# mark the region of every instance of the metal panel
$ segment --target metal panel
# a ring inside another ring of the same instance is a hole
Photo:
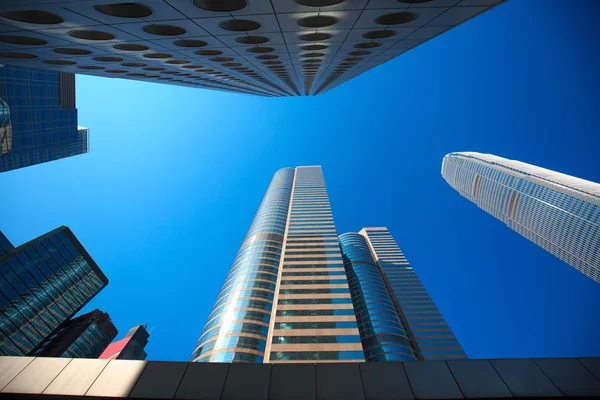
[[[415,398],[413,394],[402,362],[386,362],[382,363],[363,363],[359,364],[365,396],[366,400],[411,400]]]
[[[85,359],[73,359],[50,384],[43,393],[45,394],[66,395],[84,395],[106,366],[109,360]]]
[[[455,360],[446,362],[459,386],[465,398],[508,398],[513,397],[511,393],[498,374],[494,369],[488,360]]]
[[[175,399],[215,400],[219,400],[223,391],[230,364],[218,363],[190,363],[183,377],[175,396]]]
[[[3,389],[1,393],[16,393],[41,394],[56,377],[66,366],[72,359],[68,358],[36,358]]]
[[[316,364],[316,371],[317,399],[322,400],[364,400],[365,398],[358,363],[349,363],[345,364]]]
[[[147,361],[119,360],[111,360],[91,387],[86,393],[86,396],[124,397],[128,396],[147,364]]]
[[[585,357],[583,358],[577,358],[578,361],[589,371],[598,379],[600,380],[600,357]]]
[[[316,373],[314,364],[274,364],[272,368],[272,372],[270,385],[269,400],[291,400],[295,399],[304,400],[316,399]]]
[[[565,358],[561,359],[534,359],[535,362],[550,379],[559,390],[566,396],[592,396],[600,393],[600,382],[574,358]]]
[[[34,358],[28,357],[0,357],[0,390],[2,389],[20,373],[26,367],[34,360]]]
[[[416,399],[461,399],[463,396],[446,363],[443,361],[428,361],[424,362],[405,362],[404,366]]]
[[[499,359],[495,360],[490,360],[491,363],[514,396],[519,397],[559,397],[563,395],[560,392],[548,378],[531,359]]]
[[[222,400],[233,400],[244,399],[267,400],[268,398],[270,377],[271,373],[271,364],[266,364],[240,363],[238,364],[234,363],[230,366],[222,396]]]
[[[130,394],[129,398],[164,399],[172,399],[175,394],[189,364],[185,362],[166,362],[157,361],[153,362],[149,362]]]

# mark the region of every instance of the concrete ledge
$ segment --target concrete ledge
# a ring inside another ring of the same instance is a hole
[[[18,357],[0,357],[0,399],[37,399],[44,400],[67,399],[186,399],[241,400],[314,399],[318,400],[351,399],[362,400],[407,399],[469,399],[600,398],[600,358],[516,359],[368,363],[310,364],[219,364],[175,362]]]

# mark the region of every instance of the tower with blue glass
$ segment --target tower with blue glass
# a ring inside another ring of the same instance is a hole
[[[0,65],[0,173],[50,161],[85,153],[89,151],[89,129],[78,126],[75,96],[75,75],[71,73],[47,71],[15,66]]]

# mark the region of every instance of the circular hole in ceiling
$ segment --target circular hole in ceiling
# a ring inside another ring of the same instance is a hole
[[[54,65],[72,65],[76,64],[76,62],[68,60],[47,60],[43,63]]]
[[[155,67],[146,67],[148,68],[144,68],[144,70],[151,71],[161,71],[165,70],[165,68]]]
[[[308,28],[321,28],[328,27],[334,25],[338,22],[337,18],[331,16],[319,15],[315,15],[317,16],[312,16],[300,19],[297,21],[298,25]]]
[[[141,4],[137,3],[116,3],[114,4],[95,5],[94,8],[97,11],[103,14],[115,17],[128,18],[141,18],[149,16],[153,13],[151,9]]]
[[[207,45],[208,43],[204,41],[200,40],[199,40],[180,39],[173,42],[174,45],[182,47],[194,48],[197,47],[203,47]]]
[[[277,59],[279,58],[279,55],[263,54],[261,55],[255,57],[255,58],[264,60]]]
[[[304,6],[315,7],[324,7],[336,5],[341,3],[345,0],[294,0],[299,4]]]
[[[150,49],[147,46],[138,44],[118,44],[111,46],[115,49],[125,51],[141,51]]]
[[[236,37],[236,42],[243,44],[262,44],[267,42],[270,40],[266,37],[260,36],[242,36],[237,38]]]
[[[158,24],[154,24],[152,25],[147,25],[142,28],[144,32],[155,35],[166,36],[172,36],[181,35],[186,33],[186,29],[176,26],[172,25]]]
[[[123,61],[123,59],[119,57],[102,56],[100,57],[95,57],[92,59],[96,61],[107,62],[116,62]]]
[[[171,54],[163,53],[150,53],[142,55],[144,58],[159,59],[163,59],[172,57],[172,55]]]
[[[188,64],[191,62],[184,60],[168,60],[170,61],[166,61],[165,64],[172,64],[179,65]]]
[[[326,55],[323,53],[314,52],[310,53],[306,53],[301,55],[301,57],[311,57],[309,58],[322,57]]]
[[[348,55],[353,56],[358,56],[367,55],[371,53],[372,52],[368,51],[363,50],[361,51],[353,51],[348,53]]]
[[[260,28],[261,24],[257,22],[250,20],[239,19],[235,20],[231,20],[223,21],[218,25],[223,29],[230,31],[252,31]]]
[[[234,67],[242,65],[241,63],[225,63],[223,64],[222,65],[222,66],[229,67]]]
[[[364,37],[362,38],[371,39],[379,39],[388,38],[396,35],[396,31],[386,30],[377,30],[379,31],[374,31],[368,32],[362,35]]]
[[[193,3],[196,6],[200,8],[208,11],[223,12],[229,12],[241,10],[247,6],[247,0],[194,0]]]
[[[148,64],[142,63],[133,63],[129,62],[131,63],[123,63],[120,65],[127,67],[143,67],[147,65]]]
[[[101,70],[105,68],[104,66],[87,66],[83,65],[85,66],[78,66],[79,69],[92,70]]]
[[[237,68],[233,68],[233,70],[240,71],[244,71],[248,69],[249,68],[243,67],[235,67]]]
[[[300,47],[301,50],[315,51],[322,50],[328,48],[328,46],[326,45],[319,44],[316,44],[312,45],[305,45]]]
[[[175,75],[179,74],[179,72],[173,71],[164,71],[160,72],[161,74],[170,75]]]
[[[264,61],[263,64],[268,65],[273,65],[282,64],[282,62],[280,61]]]
[[[157,79],[164,80],[171,80],[174,78],[168,77],[160,77]]]
[[[142,73],[129,73],[126,75],[136,77],[146,76],[146,74]]]
[[[415,20],[419,16],[415,13],[409,12],[398,12],[384,15],[377,18],[375,22],[381,25],[393,25],[404,24]]]
[[[53,49],[54,53],[73,55],[88,55],[92,53],[91,51],[83,49],[73,48],[57,48]]]
[[[203,56],[212,56],[219,55],[223,54],[223,52],[218,50],[199,50],[194,52],[195,54]]]
[[[0,42],[21,45],[33,45],[31,46],[39,45],[43,45],[47,44],[47,41],[38,38],[23,36],[0,35]]]
[[[68,32],[69,36],[80,39],[89,40],[99,41],[104,40],[111,40],[116,37],[112,34],[107,32],[92,30],[76,30]]]
[[[317,59],[305,59],[300,61],[303,63],[309,64],[314,63],[319,63],[323,60]]]
[[[248,48],[247,51],[253,53],[267,53],[275,51],[275,49],[271,47],[250,47],[252,48]]]
[[[36,24],[41,24],[45,25],[58,24],[64,22],[64,19],[59,16],[55,14],[44,11],[38,10],[21,10],[19,11],[13,11],[1,12],[0,15],[5,18],[16,21],[21,22]]]
[[[201,68],[203,67],[199,65],[195,65],[191,64],[190,65],[186,65],[182,66],[182,68],[189,69],[196,69]]]
[[[37,56],[33,54],[17,52],[0,52],[0,57],[5,58],[29,59],[35,58],[37,58]]]
[[[375,48],[381,46],[381,43],[377,42],[367,42],[363,43],[359,43],[354,45],[355,48],[363,49],[364,48]]]
[[[216,58],[212,58],[208,59],[211,61],[218,62],[224,62],[233,61],[233,58],[227,57],[214,57]]]
[[[318,33],[314,33],[304,34],[299,37],[299,38],[304,41],[320,41],[327,40],[333,37],[331,36],[333,35],[326,33],[322,33],[316,32]]]

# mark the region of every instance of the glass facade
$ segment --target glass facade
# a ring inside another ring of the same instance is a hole
[[[355,233],[344,233],[339,238],[353,303],[358,325],[365,358],[367,362],[402,360],[417,360],[414,349],[414,345],[402,319],[398,312],[381,272],[372,255],[367,241],[362,235]]]
[[[286,168],[280,170],[274,175],[247,234],[236,257],[192,355],[193,361],[206,362],[263,362],[281,255],[294,176],[294,169]]]
[[[470,200],[487,212],[504,222],[509,227],[554,255],[597,282],[600,282],[600,184],[591,182],[528,164],[487,154],[466,152],[462,153],[451,153],[444,158],[442,166],[442,174],[445,180],[464,197]]]
[[[6,253],[14,249],[14,247],[11,242],[7,239],[5,235],[0,231],[0,257]]]
[[[115,327],[107,314],[99,310],[96,310],[75,318],[67,322],[48,338],[44,342],[32,355],[39,357],[57,357],[80,358],[98,358],[110,343],[117,336],[117,331]]]
[[[14,249],[0,257],[0,355],[29,355],[34,353],[37,348],[63,324],[71,318],[103,288],[108,284],[108,280],[70,230],[66,227],[61,227]]]
[[[421,358],[427,360],[468,358],[454,334],[394,239],[386,227],[377,228],[365,228],[358,233],[364,236],[382,272],[387,286],[395,301],[398,312],[405,322],[414,338]]]
[[[75,79],[73,74],[39,70],[21,67],[0,65],[0,110],[1,114],[0,139],[0,172],[7,171],[88,152],[89,130],[77,126],[77,110],[75,106]]]

